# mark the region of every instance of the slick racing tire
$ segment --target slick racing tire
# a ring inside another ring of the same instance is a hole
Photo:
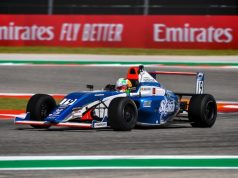
[[[26,112],[29,112],[30,114],[30,120],[35,121],[43,121],[56,106],[56,103],[53,97],[49,95],[43,94],[36,94],[32,96],[28,102],[26,110]],[[36,128],[48,128],[51,126],[30,125],[33,127]]]
[[[213,126],[216,120],[217,114],[217,107],[216,102],[213,96],[208,94],[203,94],[201,95],[196,95],[192,96],[192,97],[189,104],[188,112],[188,116],[189,120],[191,123],[192,127],[202,127],[204,128]]]
[[[120,97],[121,98],[116,98],[112,100],[109,106],[108,111],[108,122],[112,129],[118,131],[129,131],[135,127],[137,120],[138,113],[136,105],[132,100],[128,98],[124,98]]]

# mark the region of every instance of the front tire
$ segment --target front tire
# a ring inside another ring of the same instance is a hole
[[[108,122],[111,127],[115,130],[120,131],[129,131],[135,127],[137,121],[138,113],[136,105],[131,99],[127,98],[116,98],[112,100],[109,106],[108,113]]]
[[[36,94],[32,96],[28,102],[26,109],[27,110],[25,111],[30,113],[30,120],[35,121],[44,121],[44,118],[46,118],[52,110],[56,107],[56,103],[53,97],[49,95],[43,94]],[[43,126],[35,125],[31,125],[32,127],[37,128],[48,128],[51,126]]]
[[[202,128],[212,127],[214,124],[216,120],[217,114],[217,107],[216,102],[213,96],[208,94],[203,94],[201,95],[196,95],[192,96],[192,97],[189,104],[188,113],[188,117],[190,122],[193,127],[204,127]]]

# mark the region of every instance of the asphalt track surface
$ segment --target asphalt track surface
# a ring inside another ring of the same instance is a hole
[[[135,129],[130,132],[116,132],[109,129],[91,130],[84,130],[52,127],[50,130],[38,130],[25,126],[15,127],[12,120],[0,120],[0,156],[53,155],[157,155],[237,155],[238,151],[238,114],[219,114],[215,125],[211,128],[193,128],[187,123],[174,124],[164,128]],[[124,77],[128,67],[109,67],[49,66],[45,67],[39,66],[0,66],[0,93],[66,93],[81,90],[86,90],[86,84],[94,84],[95,89],[100,89],[109,83],[114,83],[120,77]],[[72,171],[0,171],[0,178],[5,177],[108,177],[192,177],[238,177],[238,170],[77,170]],[[214,95],[217,100],[238,101],[237,89],[238,85],[237,79],[238,73],[238,69],[200,69],[188,68],[184,69],[168,68],[162,68],[163,71],[201,71],[205,72],[206,80],[205,91]],[[159,79],[166,87],[179,92],[193,92],[195,89],[195,79],[189,77],[161,76]],[[158,70],[158,68],[150,68],[147,70]]]

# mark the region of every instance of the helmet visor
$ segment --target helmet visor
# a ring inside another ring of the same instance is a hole
[[[125,85],[121,86],[120,86],[115,89],[119,90],[126,90],[127,88],[127,86]]]

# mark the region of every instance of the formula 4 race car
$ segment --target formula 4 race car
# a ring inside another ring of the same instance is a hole
[[[69,94],[57,105],[54,99],[50,95],[42,94],[36,94],[31,97],[27,105],[26,111],[27,113],[23,119],[19,117],[15,118],[15,124],[23,124],[30,125],[35,128],[48,128],[51,126],[60,126],[84,128],[104,128],[109,127],[114,130],[127,131],[133,129],[136,125],[143,126],[156,126],[163,125],[179,117],[186,117],[186,120],[194,127],[212,127],[216,121],[217,111],[217,107],[216,102],[213,96],[209,94],[203,94],[204,74],[200,72],[196,73],[188,72],[161,72],[157,71],[148,73],[150,72],[145,71],[143,66],[137,67],[130,67],[126,78],[131,81],[132,85],[130,92],[124,92],[116,91],[114,85],[107,85],[104,90],[92,90],[93,86],[87,86],[92,89],[89,91],[74,92]],[[196,94],[184,93],[175,93],[166,89],[156,80],[156,76],[161,74],[190,75],[196,76]],[[185,96],[191,98],[187,100],[181,99]]]

